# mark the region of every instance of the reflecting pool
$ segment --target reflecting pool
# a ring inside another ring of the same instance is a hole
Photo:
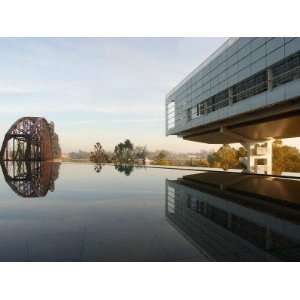
[[[300,261],[300,199],[298,195],[300,191],[300,181],[259,175],[260,176],[225,173],[177,170],[126,166],[96,165],[85,163],[9,163],[1,164],[2,172],[0,183],[0,261],[266,261],[273,260]]]

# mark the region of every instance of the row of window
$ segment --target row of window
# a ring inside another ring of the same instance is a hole
[[[271,230],[269,231],[269,235],[268,237],[271,241],[270,245],[267,248],[266,239],[267,233],[267,228],[263,226],[257,224],[253,222],[235,214],[230,214],[226,211],[220,208],[218,208],[193,196],[187,195],[186,203],[186,207],[203,216],[209,219],[215,223],[230,231],[241,238],[246,240],[260,248],[265,249],[271,251],[274,249],[298,246],[296,241],[289,239],[289,238]],[[186,218],[188,214],[184,214]]]
[[[232,88],[233,96],[233,103],[235,103],[265,91],[267,90],[267,71],[263,71],[237,84]]]
[[[191,80],[187,82],[176,91],[174,93],[172,96],[179,100],[181,97],[186,97],[192,92],[196,92],[194,91],[198,89],[192,86],[196,85],[205,77],[216,69],[226,61],[233,57],[238,57],[238,52],[242,50],[240,49],[229,57],[219,62],[218,65],[211,69],[203,75],[202,74],[201,72],[193,76]],[[252,55],[255,57],[258,55],[252,54],[256,51],[264,52],[260,49],[265,46],[264,43],[266,42],[261,42],[259,45],[248,53],[247,51],[242,57],[240,56],[238,60],[234,60],[234,63],[228,64],[230,65],[225,68],[220,70],[220,72],[214,77],[209,80],[213,80],[221,74],[227,70],[228,70],[233,66],[239,63],[247,56]],[[296,38],[289,38],[291,39],[286,38],[287,41],[284,43],[287,44]],[[263,40],[266,38],[252,38],[252,41],[256,40],[254,39],[259,39]],[[250,40],[243,46],[245,46],[250,42]],[[282,47],[282,44],[279,44],[278,47]],[[203,83],[199,88],[206,84]],[[279,48],[275,48],[271,50],[276,50]],[[274,39],[275,38],[270,38],[270,40]],[[254,61],[251,63],[255,63]]]
[[[292,56],[281,62],[277,64],[272,68],[273,76],[273,87],[275,87],[281,84],[300,78],[300,55],[299,53],[296,55]]]
[[[210,79],[212,80],[233,66],[237,64],[247,56],[251,55],[254,52],[258,50],[263,46],[264,46],[265,40],[266,38],[260,38],[262,37],[259,38],[252,38],[247,41],[243,46],[244,47],[255,40],[258,39],[264,40],[262,43],[260,43],[250,51],[243,56],[238,59],[240,60],[232,59],[238,57],[238,54],[243,48],[240,49],[236,48],[235,52],[231,53],[231,55],[230,56],[226,55],[226,51],[225,54],[224,52],[223,59],[218,62],[214,65],[214,61],[210,62],[210,66],[215,65],[214,66],[209,68],[208,68],[206,72],[204,68],[199,72],[193,76],[193,78],[189,81],[188,81],[183,85],[172,95],[179,99],[181,95],[184,94],[191,89],[193,85],[192,81],[197,82],[195,83],[199,82],[217,69],[227,61],[231,61],[226,68],[220,70],[218,74],[213,78]],[[275,38],[270,38],[270,40],[274,39]]]
[[[188,119],[191,120],[197,118],[198,116],[207,114],[227,106],[263,92],[268,89],[268,78],[267,69],[244,80],[228,89],[225,90],[207,99],[188,109]],[[270,69],[272,76],[272,89],[280,85],[300,78],[300,53],[298,53],[290,57],[289,57],[274,65]]]

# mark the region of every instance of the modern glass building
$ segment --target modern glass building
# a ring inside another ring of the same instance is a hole
[[[166,135],[176,135],[188,140],[214,144],[233,143],[239,142],[249,149],[249,153],[253,152],[255,143],[269,143],[274,138],[286,138],[300,136],[300,130],[298,125],[300,120],[300,38],[290,37],[252,38],[230,38],[213,54],[185,78],[173,89],[166,95]],[[270,147],[266,146],[265,156],[257,160],[265,159],[265,172],[270,171],[271,162]],[[248,160],[248,171],[257,171],[257,165],[254,158]]]

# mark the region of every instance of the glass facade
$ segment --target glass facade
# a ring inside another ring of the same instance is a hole
[[[232,88],[233,92],[233,103],[235,103],[248,98],[252,96],[254,96],[267,90],[267,70],[264,70],[264,71],[257,74],[237,84]]]
[[[208,114],[234,103],[238,102],[264,92],[268,90],[268,70],[270,70],[273,77],[273,88],[277,87],[290,81],[295,80],[300,78],[300,52],[281,61],[277,64],[256,74],[221,92],[195,105],[188,109],[189,120],[195,119],[201,115]],[[230,95],[230,89],[232,94],[232,102],[230,102],[229,93]]]
[[[259,95],[267,91],[272,91],[283,84],[300,79],[300,38],[267,38],[239,38],[229,39],[230,43],[226,43],[226,47],[221,47],[221,51],[219,51],[202,64],[189,75],[175,88],[166,96],[166,103],[174,102],[176,107],[173,117],[174,124],[168,114],[168,134],[177,134],[195,126],[210,122],[217,121],[219,117],[223,119],[232,114],[237,110],[232,110],[229,114],[222,116],[223,109],[237,103],[248,103],[243,106],[244,111],[239,109],[240,113],[259,108],[265,105],[273,104],[272,101],[277,102],[284,99],[278,99],[274,92],[274,100],[268,95],[268,101],[261,101],[261,104],[252,105],[250,100],[246,102],[242,101]],[[208,116],[215,115],[211,118],[207,119]],[[220,112],[217,114],[212,114],[216,111]],[[200,120],[205,120],[202,124]]]
[[[293,55],[282,61],[273,66],[272,70],[273,76],[273,87],[276,87],[282,84],[286,83],[290,81],[295,80],[300,78],[300,54],[299,52],[294,55]]]
[[[167,117],[168,115],[167,121],[167,125],[168,129],[174,128],[175,124],[175,102],[173,101],[169,103],[167,107]]]

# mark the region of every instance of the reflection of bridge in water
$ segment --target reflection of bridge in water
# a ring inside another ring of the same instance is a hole
[[[2,170],[5,180],[12,190],[20,196],[28,198],[31,197],[45,197],[49,190],[54,192],[55,186],[54,182],[58,177],[59,173],[59,169],[60,163],[47,162],[33,161],[6,161],[1,163]]]
[[[185,176],[179,180],[166,180],[166,217],[184,236],[198,247],[213,260],[222,261],[251,261],[271,260],[300,261],[300,200],[297,192],[300,188],[300,181],[269,176],[214,173],[211,172]]]

